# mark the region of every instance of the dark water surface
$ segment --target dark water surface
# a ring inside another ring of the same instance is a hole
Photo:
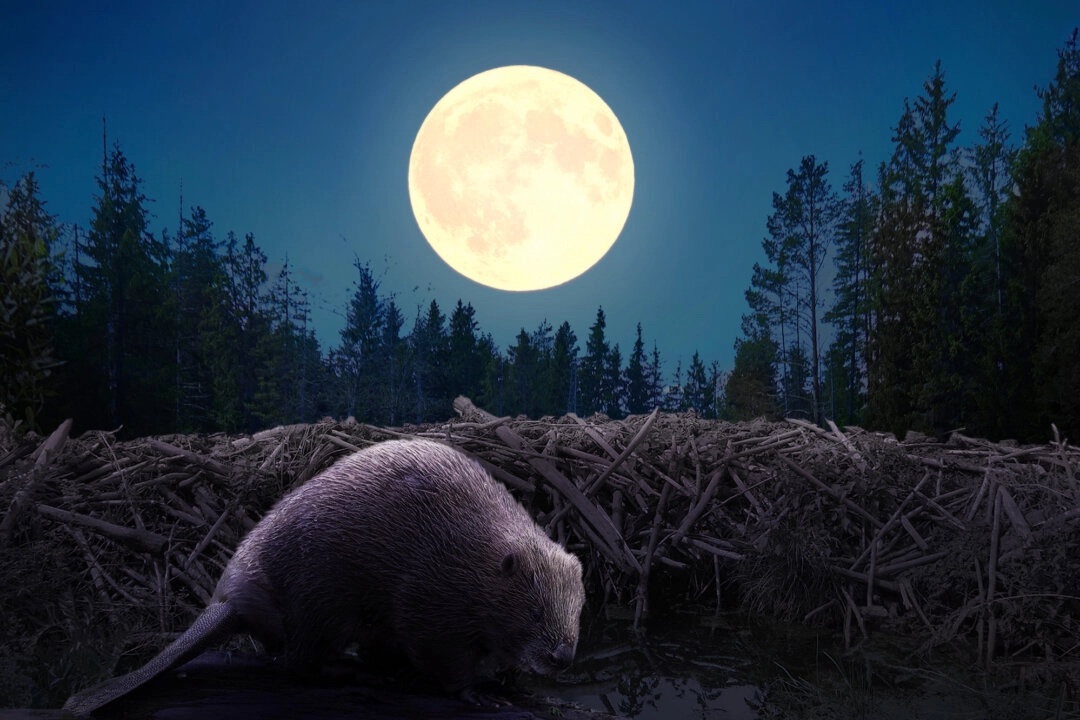
[[[913,641],[882,635],[847,653],[835,631],[746,622],[736,616],[689,615],[649,626],[643,638],[636,639],[629,623],[611,622],[585,631],[574,666],[556,681],[529,680],[538,692],[575,701],[587,708],[639,719],[749,720],[879,718],[886,720],[1080,720],[1080,705],[1047,688],[1028,689],[987,676],[960,657],[950,657],[939,651],[934,658],[912,659]]]
[[[1033,682],[1043,666],[1029,665],[1031,683],[1015,683],[1019,666],[1003,666],[989,676],[971,664],[971,649],[937,649],[928,658],[913,640],[878,633],[848,652],[835,631],[747,621],[740,616],[695,612],[652,623],[642,637],[635,634],[626,620],[585,621],[576,663],[557,678],[520,677],[522,689],[547,697],[570,701],[588,709],[634,719],[745,720],[835,720],[839,719],[926,720],[1080,720],[1080,706],[1066,684]],[[242,717],[347,719],[385,718],[483,717],[487,711],[469,712],[460,702],[429,685],[412,683],[411,670],[391,681],[310,684],[298,683],[264,657],[254,655],[251,667],[228,653],[209,653],[132,701],[129,709],[110,716],[142,720],[235,720]],[[63,715],[58,711],[0,711],[0,720],[57,720]],[[574,710],[561,705],[550,712],[553,720]]]
[[[687,718],[754,720],[764,717],[757,708],[763,696],[755,661],[747,651],[742,633],[723,620],[710,617],[682,620],[651,626],[642,638],[636,638],[628,623],[609,622],[584,634],[574,666],[561,675],[558,682],[530,681],[537,691],[577,702],[585,707],[626,717],[646,719]]]

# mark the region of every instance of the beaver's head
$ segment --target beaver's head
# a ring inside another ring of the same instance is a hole
[[[510,550],[503,555],[498,573],[500,588],[500,615],[489,629],[488,638],[494,654],[504,663],[543,674],[552,674],[568,667],[574,658],[579,632],[579,620],[585,597],[580,560],[553,542],[543,537]]]

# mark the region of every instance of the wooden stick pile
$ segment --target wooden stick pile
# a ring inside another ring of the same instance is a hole
[[[442,440],[474,456],[515,493],[553,536],[584,559],[590,598],[630,609],[635,625],[679,601],[729,605],[787,620],[836,623],[851,643],[881,627],[917,634],[927,647],[964,638],[985,666],[1009,658],[1075,661],[1080,653],[1080,449],[1062,440],[1028,448],[953,435],[948,442],[818,426],[799,421],[734,424],[655,412],[617,422],[602,418],[497,419],[461,397],[454,404],[460,417],[441,425],[392,429],[333,422],[278,428],[249,436],[172,436],[117,443],[109,433],[89,433],[72,440],[67,422],[46,439],[19,439],[0,427],[0,578],[0,615],[15,619],[0,631],[0,653],[52,665],[33,676],[62,692],[112,671],[116,658],[141,640],[152,650],[165,643],[160,634],[182,630],[198,612],[239,540],[281,494],[313,476],[345,453],[391,437],[420,436]]]

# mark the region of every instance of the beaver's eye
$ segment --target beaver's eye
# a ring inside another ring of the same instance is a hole
[[[540,623],[544,617],[544,607],[541,605],[533,609],[531,616],[532,621],[536,623]]]

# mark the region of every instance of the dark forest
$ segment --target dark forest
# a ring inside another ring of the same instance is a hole
[[[154,234],[140,178],[119,143],[106,146],[87,224],[63,227],[50,214],[33,172],[0,185],[0,414],[37,431],[73,416],[77,429],[121,429],[122,436],[243,431],[334,416],[388,426],[446,420],[454,396],[465,395],[497,415],[605,414],[613,419],[659,408],[733,420],[787,416],[903,433],[911,430],[942,436],[953,430],[991,438],[1042,442],[1056,428],[1074,438],[1080,427],[1080,106],[1080,47],[1075,30],[1038,93],[1043,108],[1015,141],[994,107],[988,109],[975,146],[958,147],[959,125],[949,115],[955,95],[939,63],[912,99],[903,99],[892,135],[894,153],[876,169],[856,159],[841,179],[831,179],[829,164],[809,154],[793,167],[772,200],[761,262],[748,269],[747,307],[730,372],[694,353],[687,366],[668,360],[640,328],[628,350],[606,337],[603,303],[585,334],[542,320],[505,349],[497,347],[468,301],[408,310],[383,292],[369,262],[355,258],[356,277],[337,344],[323,348],[309,325],[309,299],[285,257],[276,276],[268,277],[268,259],[252,234],[218,233],[200,205],[189,207],[175,229]]]

